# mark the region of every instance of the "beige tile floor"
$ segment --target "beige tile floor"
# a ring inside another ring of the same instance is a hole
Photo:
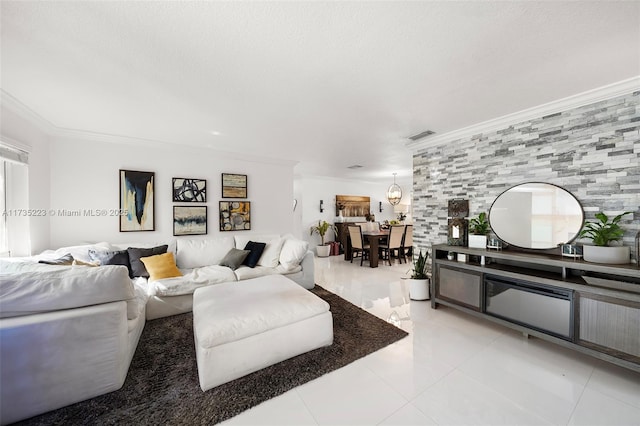
[[[613,365],[535,338],[526,339],[521,334],[490,322],[478,319],[445,307],[431,309],[429,301],[411,301],[403,278],[410,268],[405,264],[385,265],[375,269],[345,262],[341,256],[316,259],[316,283],[377,316],[394,323],[410,333],[408,337],[351,364],[283,394],[225,422],[229,425],[577,425],[640,425],[640,374]]]

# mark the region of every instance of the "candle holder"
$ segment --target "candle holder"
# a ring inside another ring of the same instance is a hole
[[[454,246],[467,246],[468,221],[465,219],[457,218],[453,218],[448,220],[448,244]]]
[[[502,241],[498,238],[494,236],[490,236],[487,241],[487,248],[490,249],[502,250],[503,246],[503,245]]]
[[[563,257],[580,258],[583,256],[583,250],[582,246],[578,245],[570,244],[562,244],[561,249],[561,253]]]

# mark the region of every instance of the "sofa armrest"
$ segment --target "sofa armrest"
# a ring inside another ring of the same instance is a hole
[[[315,284],[314,265],[314,253],[311,251],[307,251],[300,265],[301,265],[302,269],[299,273],[293,274],[290,278],[306,289],[310,289],[314,288]]]
[[[127,302],[121,301],[92,306],[11,318],[0,319],[0,408],[0,424],[11,423],[77,402],[119,389],[123,385],[129,366],[127,334]]]

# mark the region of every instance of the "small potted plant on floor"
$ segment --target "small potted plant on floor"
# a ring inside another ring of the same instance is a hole
[[[487,242],[487,235],[490,229],[490,225],[488,221],[487,216],[485,212],[481,212],[477,217],[470,219],[469,224],[469,228],[468,247],[473,248],[486,248]]]
[[[410,286],[409,291],[410,300],[430,300],[430,269],[428,261],[428,251],[424,255],[420,249],[419,255],[413,259],[413,267],[410,278],[408,280]]]
[[[620,241],[624,235],[624,231],[619,224],[623,216],[633,212],[625,212],[616,216],[610,220],[604,213],[600,212],[595,215],[596,221],[587,221],[579,234],[579,238],[586,238],[592,241],[594,245],[583,245],[583,257],[585,261],[600,263],[617,264],[625,264],[630,263],[630,248],[627,246],[611,246],[610,243]]]
[[[325,244],[325,236],[328,230],[331,229],[335,231],[334,226],[325,221],[319,220],[317,225],[310,227],[310,235],[313,235],[315,233],[319,234],[321,238],[321,245],[317,245],[317,253],[318,257],[328,257],[330,253],[331,246]]]

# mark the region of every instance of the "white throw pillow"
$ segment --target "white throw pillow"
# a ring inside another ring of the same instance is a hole
[[[177,252],[176,263],[179,269],[192,269],[207,266],[218,265],[231,248],[234,248],[232,237],[218,237],[211,239],[180,239],[177,243]]]
[[[301,263],[308,250],[309,242],[297,239],[291,235],[284,236],[285,237],[281,252],[279,262],[288,270],[293,269]]]
[[[107,242],[98,242],[100,243],[82,245],[62,247],[54,251],[47,251],[38,256],[38,259],[53,259],[61,257],[67,254],[71,254],[74,259],[86,262],[91,262],[92,260],[89,254],[89,250],[104,251],[112,250],[112,246]]]
[[[258,263],[259,266],[274,267],[278,267],[282,247],[284,242],[283,238],[278,237],[266,242],[266,246]]]

